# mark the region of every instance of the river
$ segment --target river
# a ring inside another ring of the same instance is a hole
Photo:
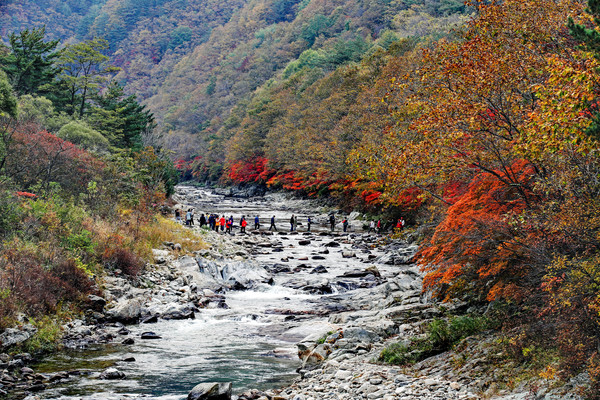
[[[355,238],[365,238],[360,222],[352,222],[351,233],[327,234],[327,213],[309,201],[287,198],[282,195],[270,195],[265,198],[237,199],[190,187],[178,187],[177,199],[196,208],[197,218],[201,212],[234,215],[237,221],[242,214],[248,216],[249,228],[253,227],[254,215],[260,215],[265,230],[271,216],[275,215],[280,231],[289,231],[289,217],[296,214],[302,224],[310,214],[315,222],[312,233],[307,232],[303,223],[295,234],[277,234],[267,237],[273,247],[255,249],[252,259],[261,265],[284,272],[274,274],[272,284],[258,284],[249,291],[228,291],[225,295],[228,308],[201,309],[192,320],[160,320],[157,324],[128,326],[128,335],[117,338],[135,337],[135,344],[128,346],[120,344],[97,345],[81,350],[67,350],[48,358],[34,367],[36,372],[50,374],[59,371],[71,371],[71,378],[35,395],[42,399],[117,399],[143,397],[158,399],[184,399],[195,385],[202,382],[219,381],[232,381],[235,394],[253,388],[264,390],[285,386],[298,377],[296,370],[300,365],[295,344],[308,334],[335,329],[328,321],[328,315],[333,311],[353,308],[352,300],[394,272],[386,265],[376,265],[382,276],[376,282],[371,274],[359,280],[341,277],[344,273],[367,267],[380,253],[374,246],[357,246]],[[117,367],[127,378],[120,380],[100,380],[97,375],[108,367]],[[161,336],[161,340],[139,340],[140,334],[148,329]],[[324,267],[320,274],[313,273],[316,266]],[[259,235],[236,235],[235,239]]]

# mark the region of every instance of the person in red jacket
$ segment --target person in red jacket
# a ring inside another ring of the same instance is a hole
[[[225,219],[225,216],[223,215],[220,220],[219,222],[221,223],[219,223],[222,233],[225,229],[226,221]]]
[[[241,229],[240,232],[242,233],[246,233],[246,230],[247,222],[244,215],[241,219],[240,222]]]

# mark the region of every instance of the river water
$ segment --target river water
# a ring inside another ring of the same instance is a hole
[[[296,369],[300,366],[295,343],[312,332],[325,332],[332,327],[327,322],[327,308],[349,294],[334,286],[333,294],[314,294],[295,288],[303,281],[310,283],[326,282],[353,268],[359,268],[367,256],[349,259],[342,257],[342,251],[351,248],[351,242],[343,243],[340,248],[323,255],[319,261],[304,261],[308,255],[323,254],[323,245],[332,238],[305,233],[305,228],[301,224],[298,235],[275,235],[284,251],[276,253],[267,250],[255,256],[255,260],[266,266],[284,262],[292,268],[305,263],[327,266],[328,272],[317,277],[308,269],[292,274],[276,275],[274,285],[260,285],[248,291],[233,291],[226,294],[227,309],[201,309],[194,320],[160,321],[152,326],[142,325],[129,326],[129,337],[135,338],[135,345],[99,345],[83,350],[68,350],[49,358],[34,368],[36,372],[78,371],[80,375],[35,395],[44,399],[118,399],[142,397],[161,399],[184,399],[194,386],[201,382],[232,381],[235,394],[253,388],[265,390],[284,386],[297,377]],[[302,223],[308,215],[313,216],[313,230],[322,231],[326,229],[327,214],[306,201],[286,199],[280,195],[248,200],[232,199],[203,190],[179,187],[179,197],[195,207],[197,216],[202,212],[234,215],[237,221],[242,214],[248,216],[249,228],[253,226],[253,217],[259,214],[264,225],[275,214],[280,230],[289,230],[289,217],[294,212]],[[126,379],[115,381],[98,379],[99,373],[112,365],[126,374]],[[161,340],[138,340],[141,333],[150,330],[161,336]],[[305,246],[297,246],[298,239],[309,238],[312,244]],[[386,266],[378,266],[385,277]],[[124,362],[128,358],[135,358],[134,362]]]

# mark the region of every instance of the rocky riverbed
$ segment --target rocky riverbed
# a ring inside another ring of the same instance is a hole
[[[329,210],[317,208],[313,203],[274,195],[249,199],[225,193],[180,186],[176,197],[182,210],[194,206],[196,213],[211,212],[238,217],[260,215],[263,221],[262,229],[228,235],[192,227],[206,244],[206,249],[183,256],[180,243],[166,243],[153,251],[154,259],[135,282],[117,275],[104,278],[104,298],[92,297],[86,318],[65,325],[64,345],[68,350],[35,364],[30,355],[0,356],[0,395],[10,391],[15,397],[76,399],[87,398],[117,399],[143,397],[183,400],[198,383],[230,381],[233,385],[214,397],[244,400],[397,399],[471,399],[488,398],[517,399],[575,399],[576,386],[586,382],[584,376],[559,389],[547,390],[548,385],[515,385],[511,389],[485,365],[493,337],[479,336],[467,347],[473,351],[465,358],[465,347],[426,360],[408,369],[374,363],[385,344],[422,334],[422,326],[445,313],[467,311],[462,303],[435,305],[422,293],[422,273],[411,261],[418,247],[409,240],[393,240],[363,230],[363,223],[352,214],[349,232],[330,232],[327,225]],[[21,329],[4,332],[3,344],[24,341],[33,330],[25,324]],[[292,213],[303,223],[309,215],[315,221],[310,233],[304,224],[291,233],[287,222]],[[263,223],[273,215],[281,232],[270,232]],[[201,396],[205,385],[190,393],[190,399],[211,398]]]

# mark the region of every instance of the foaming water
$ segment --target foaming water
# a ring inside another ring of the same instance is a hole
[[[251,388],[266,389],[284,385],[294,379],[298,361],[285,355],[293,354],[295,348],[292,344],[258,333],[270,323],[254,316],[241,315],[234,310],[203,310],[195,320],[163,321],[150,325],[132,327],[129,335],[137,341],[133,346],[112,345],[96,347],[90,350],[65,352],[52,358],[37,366],[39,372],[76,369],[90,374],[81,379],[41,393],[41,398],[59,398],[63,399],[84,398],[120,399],[124,396],[137,396],[142,395],[164,399],[178,399],[185,398],[190,389],[199,383],[213,381],[232,381],[236,393]],[[101,381],[97,379],[98,371],[113,365],[126,374],[126,379],[118,381]],[[139,333],[150,330],[161,336],[161,340],[139,340]],[[122,362],[129,357],[134,357],[136,362]],[[251,298],[252,293],[245,293],[246,299]]]

